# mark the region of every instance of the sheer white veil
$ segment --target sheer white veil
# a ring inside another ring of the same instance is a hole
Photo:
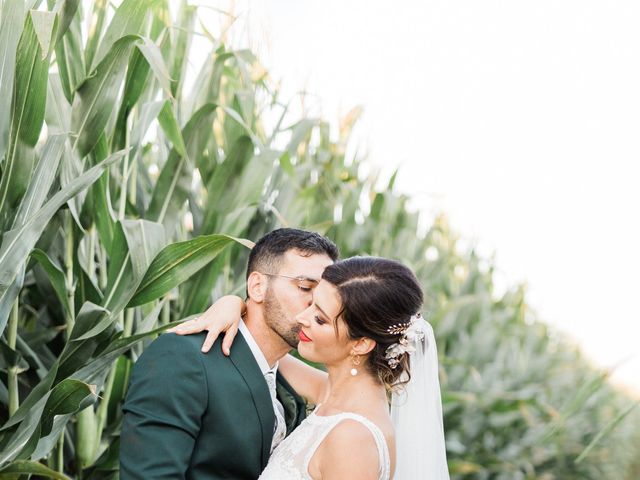
[[[415,325],[411,326],[424,334],[413,338],[415,350],[410,355],[410,364],[411,378],[404,388],[392,395],[391,416],[395,428],[396,444],[396,459],[395,480],[449,480],[449,474],[447,465],[443,423],[441,395],[438,374],[438,357],[432,326],[419,315],[413,318]]]

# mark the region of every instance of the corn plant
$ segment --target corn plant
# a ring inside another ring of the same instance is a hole
[[[94,0],[88,11],[80,0],[4,0],[0,2],[0,322],[0,477],[28,475],[56,478],[117,478],[121,409],[131,367],[147,343],[168,326],[206,308],[219,294],[242,292],[246,256],[252,241],[277,226],[295,226],[322,231],[338,243],[345,256],[364,253],[396,258],[413,267],[428,293],[427,311],[440,343],[447,446],[453,478],[506,479],[636,478],[638,471],[638,417],[631,399],[607,384],[607,374],[591,367],[575,349],[532,316],[523,288],[515,287],[499,297],[493,291],[491,262],[460,250],[444,216],[436,220],[425,236],[418,232],[419,215],[407,209],[407,198],[394,192],[394,177],[381,192],[377,176],[360,176],[363,159],[345,156],[358,108],[336,125],[319,118],[295,117],[252,51],[231,47],[199,21],[198,8],[182,2],[174,19],[167,0]],[[196,35],[209,41],[208,54],[196,56],[191,43]],[[189,84],[187,66],[195,57],[204,59]],[[220,12],[222,21],[232,22],[234,16]]]

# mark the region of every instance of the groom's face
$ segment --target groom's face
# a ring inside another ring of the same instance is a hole
[[[284,254],[280,270],[268,278],[268,288],[265,293],[264,306],[265,319],[270,328],[275,332],[292,348],[296,348],[299,341],[298,335],[300,328],[295,316],[307,308],[312,302],[312,290],[318,284],[325,268],[334,262],[327,255],[319,254],[305,255],[296,250],[290,250]]]

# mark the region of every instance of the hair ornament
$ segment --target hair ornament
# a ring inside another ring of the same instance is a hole
[[[400,363],[400,358],[405,354],[410,354],[415,352],[417,342],[423,342],[425,337],[425,332],[421,327],[424,322],[416,321],[421,318],[421,314],[417,313],[411,317],[409,322],[402,324],[395,324],[388,327],[387,332],[394,335],[401,335],[397,343],[390,345],[385,352],[385,358],[390,368],[395,369]]]

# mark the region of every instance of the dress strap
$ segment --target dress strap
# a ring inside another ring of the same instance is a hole
[[[315,420],[322,421],[326,424],[318,434],[317,438],[306,453],[303,465],[305,473],[308,475],[308,466],[315,452],[327,435],[341,422],[349,419],[354,420],[365,426],[371,433],[374,438],[378,452],[379,466],[378,470],[379,474],[379,480],[388,480],[390,477],[390,457],[388,447],[383,433],[377,425],[365,417],[361,415],[349,412],[345,412],[338,414],[324,417],[315,415],[315,410],[309,418],[310,421],[313,415]]]

